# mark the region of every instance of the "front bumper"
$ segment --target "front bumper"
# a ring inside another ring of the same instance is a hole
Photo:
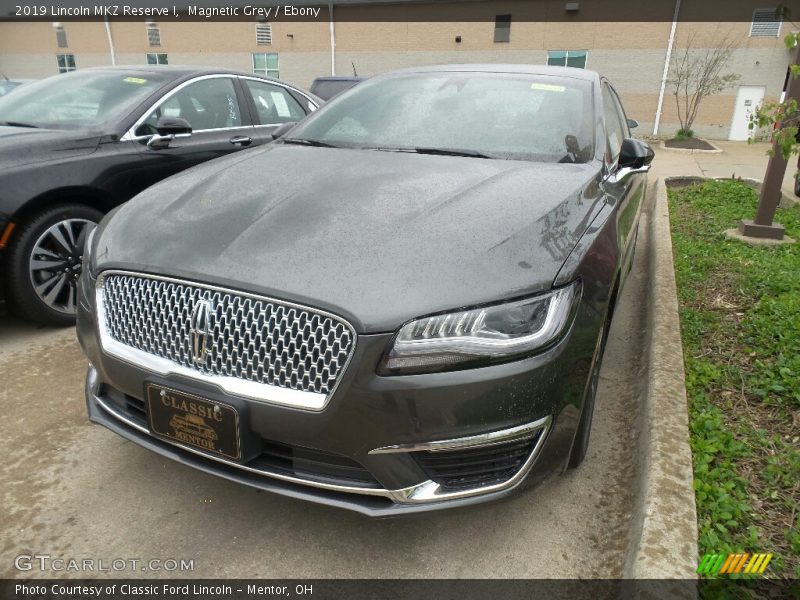
[[[472,504],[497,499],[564,466],[574,438],[594,350],[593,311],[579,308],[573,326],[560,343],[543,354],[510,363],[454,372],[387,377],[378,376],[374,371],[392,335],[360,335],[351,363],[324,411],[312,412],[235,397],[210,384],[173,374],[161,377],[102,352],[98,338],[90,299],[83,297],[78,310],[78,338],[91,363],[86,382],[86,399],[90,419],[157,453],[206,472],[272,492],[349,509],[373,516],[386,516]],[[242,462],[227,461],[150,434],[143,401],[145,384],[154,382],[235,406],[241,415],[242,434],[247,451]],[[453,485],[435,466],[441,456],[483,464],[506,459],[517,451],[515,467],[498,479],[480,481],[473,486]]]

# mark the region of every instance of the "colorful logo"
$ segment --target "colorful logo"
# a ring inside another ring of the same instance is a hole
[[[733,554],[705,554],[700,562],[696,572],[702,575],[727,574],[760,574],[764,572],[773,557],[773,554],[758,553],[754,554],[746,553],[735,553]]]

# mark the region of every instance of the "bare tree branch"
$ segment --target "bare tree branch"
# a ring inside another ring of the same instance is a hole
[[[676,54],[672,62],[670,75],[668,82],[673,86],[681,132],[688,135],[698,114],[702,100],[707,96],[718,94],[725,89],[732,86],[739,79],[739,75],[734,73],[723,73],[730,61],[737,45],[726,36],[718,40],[713,46],[706,48],[696,48],[695,35],[690,35],[682,52]]]

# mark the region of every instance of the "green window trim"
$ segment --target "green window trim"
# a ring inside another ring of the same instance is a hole
[[[588,54],[588,50],[548,50],[547,63],[550,66],[566,66],[580,68],[585,68],[587,63]]]
[[[74,54],[56,54],[57,64],[59,73],[64,73],[76,70],[76,65],[75,58]]]
[[[279,78],[279,61],[277,53],[252,53],[253,68],[253,72],[258,74],[277,79]]]
[[[146,63],[149,65],[168,65],[168,53],[146,53]]]

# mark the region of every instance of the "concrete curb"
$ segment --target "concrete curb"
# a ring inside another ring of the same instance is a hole
[[[684,367],[666,188],[664,181],[660,179],[655,182],[654,204],[650,207],[648,223],[650,277],[647,297],[648,309],[646,339],[647,365],[640,420],[640,477],[632,527],[633,537],[624,577],[636,579],[695,579],[698,553],[697,540],[698,535],[691,450],[689,444],[689,429]],[[687,596],[689,586],[683,585],[677,597],[694,598],[694,594]],[[636,595],[647,598],[647,586],[643,584]]]
[[[712,146],[713,150],[683,148],[672,148],[666,146],[666,141],[662,140],[658,147],[664,151],[688,154],[701,153],[707,153],[711,154],[718,153],[723,153],[724,151],[709,140],[703,139],[701,140]]]

